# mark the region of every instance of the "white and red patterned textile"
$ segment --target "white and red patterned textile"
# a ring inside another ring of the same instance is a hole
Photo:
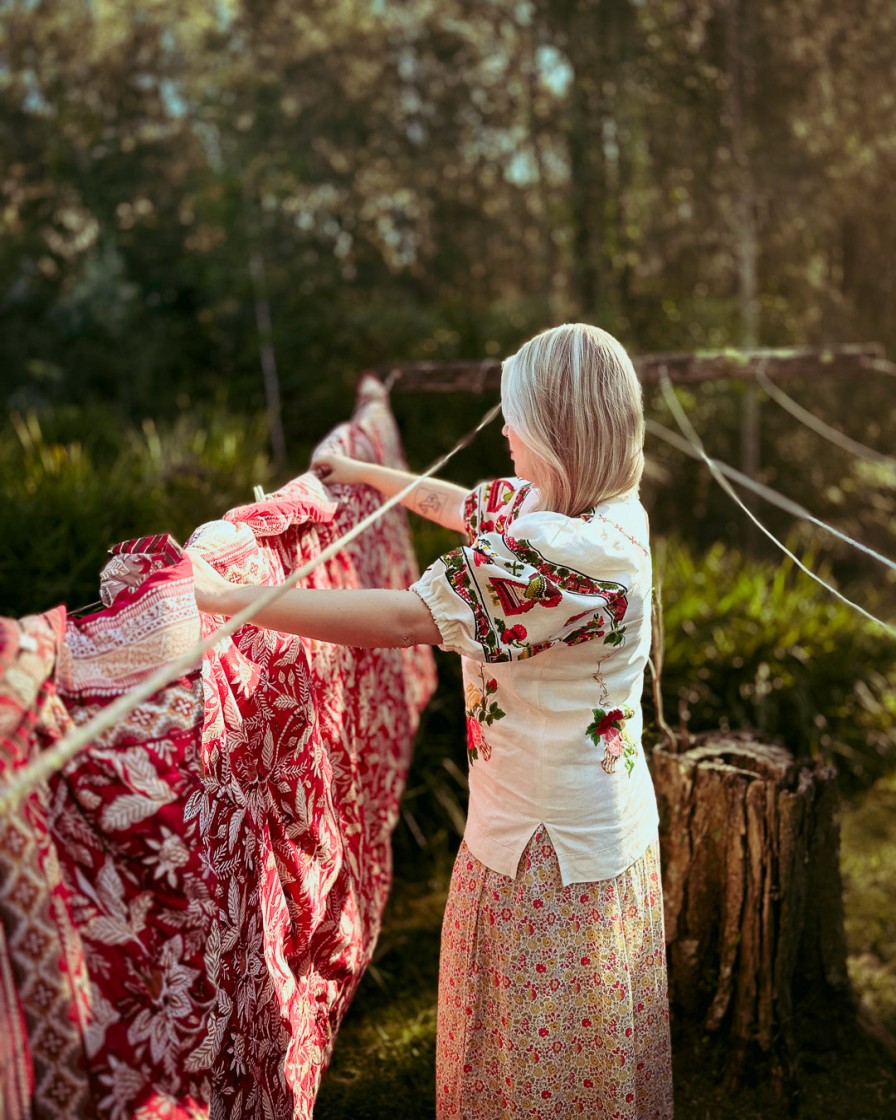
[[[373,950],[391,877],[390,845],[420,709],[435,685],[430,650],[353,651],[247,626],[217,646],[198,672],[168,686],[97,742],[0,825],[0,929],[0,1014],[12,1027],[0,1046],[5,1105],[11,1118],[99,1116],[111,1120],[202,1117],[309,1117],[338,1026]],[[0,780],[198,638],[189,564],[165,535],[119,546],[103,576],[104,612],[66,624],[63,610],[0,630]],[[238,509],[196,531],[191,542],[232,579],[276,583],[375,508],[379,499],[365,488],[325,490],[313,476],[303,476],[263,502]],[[403,513],[395,510],[310,575],[306,585],[322,587],[407,586],[417,576]],[[332,434],[326,449],[400,466],[403,459],[383,388],[366,378],[354,420]]]

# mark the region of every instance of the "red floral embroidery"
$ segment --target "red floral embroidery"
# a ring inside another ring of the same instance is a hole
[[[618,757],[624,757],[627,773],[631,774],[637,758],[637,747],[624,731],[625,721],[635,715],[633,708],[626,707],[622,709],[616,708],[606,711],[602,708],[593,709],[594,720],[586,727],[586,735],[599,747],[603,742],[604,756],[601,761],[601,766],[608,775],[614,773]]]
[[[448,583],[473,614],[473,636],[482,649],[485,662],[495,663],[528,658],[559,643],[571,646],[597,639],[614,648],[624,644],[627,630],[623,622],[628,609],[627,587],[615,581],[595,579],[570,567],[548,561],[529,541],[506,534],[506,529],[516,515],[532,487],[527,483],[514,490],[511,481],[498,479],[469,493],[465,505],[465,522],[472,539],[471,547],[456,549],[442,557]],[[550,636],[536,642],[529,637],[535,623],[522,633],[507,622],[513,616],[531,612],[536,606],[552,608],[562,604],[564,591],[595,598],[595,606],[573,615],[562,626],[550,627]],[[499,571],[480,580],[478,569],[490,564]],[[501,543],[512,554],[508,557],[495,538],[502,533]],[[580,519],[591,520],[591,513]],[[582,624],[569,630],[579,620]]]
[[[600,736],[606,735],[611,728],[616,729],[616,722],[624,719],[625,717],[621,709],[616,708],[605,714],[600,720],[597,729],[597,734]]]

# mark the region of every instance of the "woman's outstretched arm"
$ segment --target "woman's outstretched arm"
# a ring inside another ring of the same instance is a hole
[[[260,610],[251,621],[256,625],[332,643],[365,648],[405,647],[419,644],[440,645],[442,638],[428,608],[413,591],[384,589],[333,590],[298,589],[286,592],[273,604]],[[225,580],[196,553],[191,551],[198,607],[202,612],[232,616],[247,608],[270,590],[266,587],[234,585]]]
[[[413,473],[369,463],[338,455],[324,455],[312,461],[311,468],[325,482],[370,485],[388,497],[394,496],[417,477]],[[464,532],[463,505],[468,491],[454,483],[434,478],[426,478],[402,502],[407,508],[440,525],[460,532]]]

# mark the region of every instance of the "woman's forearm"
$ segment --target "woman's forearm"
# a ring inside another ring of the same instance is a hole
[[[402,504],[422,516],[447,528],[462,532],[464,528],[463,505],[468,492],[463,488],[451,482],[434,478],[426,478],[403,500]],[[411,473],[371,464],[369,468],[371,477],[364,479],[388,497],[398,493],[416,477]]]
[[[433,478],[426,478],[401,501],[403,505],[422,516],[443,526],[460,532],[464,531],[463,504],[468,491],[453,483]],[[345,458],[325,457],[319,463],[322,468],[332,467],[328,473],[321,472],[322,479],[343,482],[368,484],[388,497],[396,495],[418,476],[410,472]],[[317,469],[318,464],[311,464],[313,469]]]
[[[285,593],[273,604],[260,610],[252,619],[253,624],[322,641],[362,648],[406,647],[418,644],[440,644],[443,640],[428,608],[413,591],[384,589],[334,590],[296,589]],[[235,615],[256,601],[270,589],[265,587],[232,585],[214,601],[204,602],[202,607],[212,613]]]

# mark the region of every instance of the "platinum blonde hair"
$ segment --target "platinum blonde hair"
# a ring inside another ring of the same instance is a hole
[[[506,422],[515,429],[539,463],[539,507],[573,516],[639,485],[643,470],[644,417],[641,387],[631,361],[623,346],[610,333],[586,323],[563,325],[541,332],[503,362],[501,382],[502,408]]]

